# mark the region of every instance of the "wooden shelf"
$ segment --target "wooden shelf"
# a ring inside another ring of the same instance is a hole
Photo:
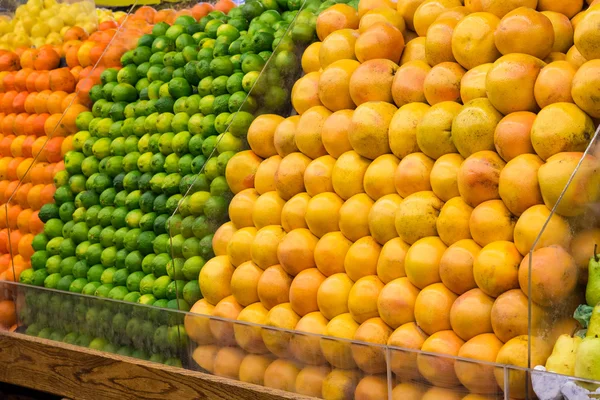
[[[273,400],[278,399],[307,400],[307,397],[262,387],[202,373],[92,350],[80,347],[16,333],[0,332],[0,381],[62,396],[72,399],[108,400],[139,399],[162,399],[245,400]]]

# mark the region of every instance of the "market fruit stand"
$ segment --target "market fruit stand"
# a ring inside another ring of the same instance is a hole
[[[13,19],[0,20],[0,134],[0,200],[0,277],[2,288],[2,375],[6,381],[75,398],[111,397],[122,386],[130,397],[228,398],[425,399],[573,398],[571,393],[591,389],[600,376],[596,366],[600,313],[597,309],[600,180],[597,143],[600,42],[595,27],[600,19],[600,5],[523,0],[512,6],[496,1],[479,4],[457,0],[353,0],[349,2],[274,0],[134,6],[125,12],[94,9],[88,4],[33,0],[16,8]],[[71,9],[77,17],[59,17]]]

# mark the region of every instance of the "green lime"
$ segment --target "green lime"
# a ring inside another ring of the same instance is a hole
[[[85,241],[78,244],[75,251],[77,259],[85,259],[85,257],[87,250],[92,243],[89,242],[89,241]]]
[[[163,235],[159,235],[159,236],[154,244],[157,250],[166,250],[162,253],[157,253],[157,256],[153,259],[152,266],[152,271],[155,276],[162,276],[167,274],[167,265],[170,259],[170,257],[166,252],[169,242],[169,238],[167,234],[166,239],[160,243],[158,242],[158,238]],[[160,245],[161,249],[157,249]]]
[[[169,81],[168,86],[169,93],[172,97],[177,98],[185,96],[190,96],[192,93],[192,89],[190,84],[183,78],[174,78]]]
[[[56,285],[56,290],[68,291],[71,284],[74,280],[74,277],[71,275],[66,275],[61,278]]]
[[[103,250],[102,246],[98,243],[92,243],[88,248],[86,254],[86,260],[88,264],[89,265],[93,265],[100,264],[101,259],[101,255]]]
[[[88,282],[82,289],[81,293],[85,295],[93,296],[96,291],[101,284],[100,282],[95,281],[93,282]]]
[[[171,126],[175,134],[187,130],[189,118],[190,118],[188,114],[184,112],[180,112],[176,114],[175,114],[171,122]]]
[[[137,302],[141,304],[149,305],[153,305],[153,304],[156,300],[156,299],[152,293],[148,292],[147,293],[142,295],[138,300]],[[151,285],[150,287],[150,292],[151,290]],[[141,281],[140,284],[141,286]]]
[[[149,61],[150,58],[152,54],[152,52],[151,48],[146,45],[142,45],[140,46],[139,46],[133,50],[133,60],[136,65],[139,65],[145,62]],[[151,47],[151,42],[150,45]]]
[[[50,203],[46,204],[44,204],[41,208],[38,215],[42,222],[47,222],[52,219],[56,219],[60,217],[59,207],[58,205]]]
[[[139,77],[137,75],[137,65],[131,64],[125,66],[119,70],[117,77],[117,81],[120,83],[126,83],[131,85],[135,85]]]
[[[215,58],[211,61],[209,66],[211,74],[214,78],[221,76],[228,76],[232,75],[234,71],[234,67],[231,61],[228,56],[223,56]]]
[[[154,25],[152,31],[152,35],[153,37],[157,37],[164,36],[166,32],[170,25],[163,21],[158,23]]]
[[[46,273],[46,277],[43,281],[43,286],[50,289],[56,289],[62,277],[59,273],[53,273],[49,275]],[[43,271],[45,272],[44,270],[39,270],[40,272]],[[34,279],[36,278],[38,277],[34,277]],[[35,272],[38,273],[38,271]]]
[[[146,274],[139,282],[139,290],[142,295],[150,295],[154,296],[152,293],[152,289],[156,278],[153,274],[149,273],[151,274]],[[156,298],[154,298],[155,302]]]
[[[90,267],[87,272],[87,280],[90,282],[101,282],[101,278],[105,270],[103,266],[101,265],[95,265],[91,267]]]
[[[66,257],[70,257],[75,255],[75,248],[76,246],[73,240],[69,238],[65,238],[61,243],[61,244],[59,248],[59,255],[64,258]]]
[[[154,222],[154,225],[153,230],[157,235],[161,235],[168,232],[167,231],[166,224],[168,219],[168,215],[164,214],[160,214],[162,215],[158,215]]]
[[[199,300],[203,298],[202,294],[200,290],[199,284],[197,279],[193,279],[186,283],[183,289],[183,299],[189,304],[195,304]]]
[[[52,219],[47,220],[44,226],[44,233],[47,237],[52,238],[58,237],[61,236],[64,223],[60,219],[56,218],[52,218]],[[58,211],[58,208],[55,209]]]
[[[171,278],[166,275],[158,277],[154,282],[152,289],[152,294],[158,299],[167,299],[167,291],[168,287],[171,282]]]
[[[88,283],[87,279],[83,278],[78,278],[71,282],[71,283],[68,289],[70,292],[77,293],[81,293],[83,289]]]
[[[45,233],[36,234],[32,242],[32,247],[36,253],[38,252],[45,251],[48,241],[48,237]]]
[[[114,286],[109,292],[107,296],[109,298],[115,300],[123,300],[128,293],[129,293],[126,287],[124,286]]]
[[[107,297],[111,289],[112,291],[113,286],[110,282],[106,284],[102,284],[97,288],[95,294],[94,292],[94,296],[99,297],[105,298]]]
[[[200,240],[200,248],[201,256],[205,259],[210,259],[214,257],[214,253],[212,247],[212,243],[213,235],[211,234],[206,236]]]
[[[135,291],[133,292],[129,292],[123,299],[123,301],[133,303],[137,303],[138,299],[142,296],[141,295],[139,292]]]

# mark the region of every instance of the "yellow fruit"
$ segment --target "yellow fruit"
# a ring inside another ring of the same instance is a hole
[[[187,333],[190,339],[200,346],[208,345],[214,343],[214,338],[210,330],[209,323],[210,319],[205,316],[212,315],[214,307],[205,299],[201,299],[194,304],[190,310],[190,313],[186,314],[184,320],[184,325]]]
[[[300,365],[293,361],[282,359],[277,359],[270,364],[265,371],[264,380],[264,386],[270,388],[277,389],[289,392],[295,392],[295,385],[297,377],[300,371]]]
[[[426,62],[417,60],[407,62],[400,66],[396,72],[392,84],[392,94],[395,105],[401,107],[408,104],[418,102],[425,103],[426,99],[424,93],[424,81],[431,68]]]
[[[556,61],[547,65],[540,71],[534,87],[534,93],[536,101],[541,108],[543,108],[550,104],[561,102],[568,102],[573,103],[573,99],[571,93],[572,82],[577,70],[570,64],[566,61]]]
[[[573,45],[568,51],[566,54],[566,61],[567,61],[574,67],[578,69],[580,67],[589,60],[583,57],[575,45]]]
[[[279,244],[285,235],[285,233],[281,226],[275,225],[271,226],[265,226],[257,231],[251,246],[251,258],[254,263],[263,270],[279,263],[277,256],[277,249]]]
[[[304,112],[301,117],[298,123],[295,137],[296,145],[301,152],[310,158],[314,159],[327,154],[325,149],[321,140],[321,131],[326,118],[331,115],[331,111],[322,106],[314,106]]]
[[[284,121],[283,117],[273,114],[267,114],[256,117],[250,126],[247,136],[248,143],[254,153],[263,158],[267,158],[277,154],[276,148],[274,146],[274,135],[276,130],[280,123]]]
[[[500,174],[505,165],[504,161],[495,152],[489,151],[480,151],[468,157],[462,164],[459,170],[457,182],[459,191],[464,201],[471,206],[475,207],[484,201],[496,199],[500,198],[498,191],[499,179]]]
[[[499,51],[504,55],[512,53],[522,53],[531,55],[540,59],[544,59],[552,51],[554,43],[554,30],[550,19],[543,14],[530,8],[520,7],[506,14],[502,19],[498,25],[495,34],[495,44]]]
[[[441,156],[436,160],[430,173],[430,184],[435,195],[443,201],[448,201],[452,198],[460,196],[457,180],[458,172],[464,159],[460,154],[452,153]]]
[[[592,60],[582,65],[573,77],[571,93],[575,102],[581,109],[594,118],[600,118],[600,101],[597,96],[600,91],[600,79],[598,79],[598,72],[600,69],[600,60]]]
[[[336,160],[332,156],[326,155],[313,160],[306,168],[304,174],[304,182],[307,193],[311,196],[315,196],[322,193],[334,191],[331,179],[334,165]]]
[[[554,0],[538,0],[538,9],[542,11],[551,11],[565,15],[568,18],[573,18],[577,13],[581,11],[583,6],[584,2],[583,0],[576,0],[569,2],[565,2]]]
[[[371,209],[374,203],[372,199],[364,193],[360,193],[349,198],[340,209],[339,229],[343,235],[352,241],[356,241],[370,234],[368,217]]]
[[[511,213],[501,200],[491,200],[482,203],[473,209],[469,221],[469,226],[472,238],[481,246],[485,246],[490,243],[496,241],[512,241],[514,228],[517,219]]]
[[[473,289],[458,297],[453,304],[450,313],[450,321],[453,331],[462,339],[467,341],[478,335],[493,332],[491,321],[491,310],[494,302],[493,298],[487,295],[479,289]]]
[[[433,357],[426,354],[422,353],[417,356],[417,361],[418,369],[425,378],[436,386],[424,395],[424,399],[448,398],[444,394],[444,388],[451,388],[459,384],[458,379],[454,370],[455,362],[454,358]],[[443,330],[432,335],[423,343],[422,350],[428,352],[433,352],[441,355],[456,356],[464,343],[452,330]],[[453,391],[448,391],[451,395]]]
[[[316,268],[311,268],[300,272],[293,280],[290,289],[289,297],[292,308],[298,315],[303,316],[311,312],[318,311],[317,294],[319,287],[326,277]]]
[[[259,197],[255,202],[255,204],[252,215],[253,224],[258,230],[269,225],[281,225],[281,211],[285,202],[285,201],[278,196],[277,192],[272,191],[261,195]]]
[[[439,262],[444,253],[447,248],[445,244],[436,236],[431,236],[420,239],[413,244],[406,253],[404,261],[404,267],[408,280],[415,286],[421,289],[441,281],[439,273]]]
[[[487,98],[486,85],[486,79],[488,71],[490,70],[493,64],[491,63],[486,63],[477,66],[467,71],[461,80],[460,89],[461,101],[465,104],[470,101],[479,98]]]
[[[388,131],[390,148],[393,154],[400,159],[412,153],[420,151],[417,142],[417,127],[424,116],[431,107],[424,103],[409,103],[402,106],[397,110],[390,122]]]
[[[368,374],[372,374],[385,373],[387,368],[386,357],[385,350],[380,347],[356,344],[351,345],[353,358],[360,369]],[[357,341],[371,343],[381,345],[385,345],[393,331],[381,318],[376,317],[368,319],[362,323],[356,331],[353,339]]]
[[[388,128],[393,116],[396,111],[396,107],[388,103],[382,102],[368,102],[361,105],[354,111],[348,137],[349,141],[353,148],[359,155],[372,160],[382,155],[390,152],[388,133]]]
[[[350,95],[354,103],[358,106],[364,103],[377,101],[391,103],[393,102],[392,93],[392,84],[395,73],[399,66],[392,61],[385,59],[372,59],[363,63],[355,70],[350,79],[349,86]],[[379,107],[383,109],[391,109],[391,105],[388,105]]]
[[[359,239],[349,248],[344,261],[345,272],[354,282],[361,278],[370,275],[376,275],[378,259],[381,251],[381,247],[371,236],[366,236]]]
[[[488,98],[494,107],[504,115],[518,111],[530,111],[535,112],[538,108],[534,95],[534,85],[540,70],[545,66],[544,62],[530,55],[524,54],[509,54],[499,58],[488,72],[486,79],[486,86]]]
[[[297,194],[305,191],[304,180],[304,173],[306,168],[312,160],[304,154],[296,152],[283,157],[275,175],[275,183],[278,195],[284,200],[288,200]]]
[[[275,174],[280,163],[282,158],[277,154],[262,161],[257,170],[255,176],[255,188],[257,192],[261,195],[270,191],[276,191],[275,178]]]
[[[260,302],[268,311],[277,305],[289,302],[289,289],[293,278],[287,274],[280,265],[275,265],[266,269],[261,276],[258,282],[257,288],[257,292]]]
[[[407,27],[411,30],[415,30],[413,21],[415,13],[417,9],[425,0],[407,0],[405,1],[401,1],[397,2],[397,10],[399,14],[403,17],[406,22]]]
[[[294,229],[285,236],[279,244],[277,252],[278,258],[283,269],[292,276],[296,276],[301,271],[305,269],[316,267],[314,256],[314,251],[318,238],[311,233],[308,229]]]
[[[213,372],[217,376],[238,380],[239,378],[239,371],[241,363],[247,354],[244,351],[236,347],[223,347],[215,354]]]
[[[327,361],[335,368],[351,369],[356,367],[352,354],[349,342],[322,338],[320,344],[322,352]],[[349,340],[353,339],[355,333],[360,325],[354,321],[349,313],[345,313],[336,316],[329,321],[324,332],[325,336]]]
[[[359,25],[359,32],[362,33],[367,30],[371,26],[380,22],[387,22],[396,28],[404,34],[406,30],[406,25],[404,19],[400,13],[393,9],[386,7],[379,7],[366,12],[360,20]]]
[[[473,265],[476,257],[481,249],[481,247],[471,239],[463,239],[449,246],[442,256],[440,263],[440,268],[439,272],[442,283],[451,290],[459,295],[477,287],[473,274]]]
[[[518,217],[527,209],[537,204],[542,204],[543,200],[538,181],[538,170],[544,163],[539,157],[533,154],[522,154],[510,160],[502,170],[500,174],[499,187],[499,193],[502,200],[510,212]]]
[[[307,396],[314,397],[320,397],[322,392],[323,381],[332,369],[328,366],[306,366],[297,375],[295,386],[296,393]]]
[[[426,37],[417,37],[411,40],[407,37],[406,39],[407,43],[406,43],[404,51],[401,57],[399,65],[403,65],[409,62],[414,61],[421,61],[427,63],[425,44],[426,45]]]
[[[451,43],[454,29],[458,22],[458,20],[454,18],[446,18],[443,12],[428,28],[426,38],[426,56],[429,64],[434,66],[443,62],[456,62],[452,52]]]
[[[251,188],[243,190],[234,196],[229,205],[229,214],[231,221],[235,226],[240,228],[253,226],[252,215],[256,201],[259,197],[258,193],[255,189]]]
[[[229,261],[228,256],[216,256],[207,262],[201,270],[199,279],[201,291],[205,300],[210,304],[215,305],[223,299],[231,294],[231,288],[230,284],[232,275],[234,271],[234,267]]]
[[[555,212],[562,216],[571,217],[582,215],[588,210],[589,205],[598,202],[600,195],[600,187],[599,176],[600,163],[596,157],[577,152],[565,153],[559,153],[549,158],[546,163],[539,167],[538,176],[542,197],[547,207],[552,210],[556,205]]]
[[[357,11],[351,7],[345,4],[336,4],[322,12],[317,19],[316,26],[317,35],[322,42],[328,36],[335,31],[348,28],[349,29],[357,29],[359,24],[359,19]]]
[[[509,290],[518,288],[518,266],[523,258],[514,243],[507,241],[496,241],[485,246],[478,254],[473,267],[473,274],[479,288],[489,296],[496,297]]]
[[[517,112],[506,115],[498,124],[494,136],[494,141],[496,150],[501,157],[507,162],[522,154],[535,154],[531,141],[530,136],[531,129],[536,118],[536,114],[526,111],[521,112]]]
[[[241,151],[231,158],[227,164],[225,175],[230,189],[235,194],[245,189],[252,188],[254,187],[254,176],[262,160],[252,151]]]
[[[227,222],[219,227],[215,233],[213,239],[212,243],[214,252],[216,256],[227,256],[227,250],[228,244],[231,238],[237,229],[232,222]]]
[[[231,264],[236,267],[247,261],[251,261],[251,247],[257,232],[256,228],[253,226],[239,229],[232,235],[227,247],[227,253]]]
[[[459,153],[466,158],[479,151],[490,150],[494,150],[494,133],[497,125],[502,118],[502,114],[498,112],[487,98],[478,98],[470,101],[463,106],[462,110],[458,113],[454,119],[451,132],[452,140]]]
[[[399,237],[407,243],[412,244],[422,238],[429,236],[437,236],[436,221],[443,204],[432,192],[423,191],[415,193],[405,198],[398,208],[395,218],[395,224]]]
[[[550,210],[544,205],[535,205],[524,211],[517,221],[514,232],[514,241],[516,246],[521,254],[525,255],[532,249],[534,244],[536,249],[553,245],[558,245],[564,248],[569,248],[572,237],[571,230],[567,221],[562,217],[556,214],[551,214]]]
[[[214,373],[214,361],[217,353],[219,349],[219,347],[215,345],[203,345],[196,347],[192,354],[192,357],[197,364],[202,368],[210,373]]]
[[[383,375],[378,375],[364,376],[358,384],[355,391],[355,398],[359,400],[372,400],[379,399],[388,398],[388,389],[387,376],[382,374]]]
[[[542,14],[546,16],[552,24],[554,32],[554,44],[551,51],[555,52],[566,53],[574,43],[574,29],[569,18],[563,13],[552,11],[542,11]]]
[[[357,30],[349,29],[343,29],[330,33],[323,41],[319,50],[319,61],[322,69],[324,69],[335,61],[347,59],[356,60],[354,49],[355,44],[359,34]]]
[[[406,276],[404,264],[406,254],[410,246],[404,242],[399,238],[395,238],[390,240],[382,247],[377,266],[377,275],[383,283],[388,283],[395,279]]]
[[[420,350],[428,335],[419,328],[416,323],[410,322],[399,327],[391,334],[388,340],[388,346],[391,346],[414,350]],[[411,351],[405,351],[397,349],[390,349],[390,368],[400,379],[408,381],[420,378],[420,374],[417,368],[417,352]]]
[[[395,329],[406,323],[414,322],[414,308],[416,299],[419,293],[419,289],[410,283],[407,277],[403,277],[391,281],[385,285],[380,294],[378,300],[378,309],[381,319],[392,328]]]
[[[259,301],[257,290],[258,283],[263,271],[255,264],[251,260],[240,265],[233,273],[231,279],[231,291],[233,296],[238,303],[243,306],[248,306]]]
[[[495,62],[498,57],[500,57],[500,53],[497,49],[494,40],[494,33],[500,21],[496,15],[488,12],[475,12],[468,15],[459,22],[455,27],[452,39],[452,48],[453,54],[457,62],[465,68],[469,70],[483,64]]]
[[[405,197],[417,192],[424,191],[431,191],[430,174],[434,164],[433,160],[422,153],[412,153],[403,158],[397,167],[393,176],[395,189],[400,196]]]
[[[333,369],[327,376],[323,382],[322,395],[324,399],[352,399],[357,385],[360,379],[361,375],[359,371],[355,369]]]
[[[470,3],[467,7],[474,12],[479,11],[484,11],[489,12],[495,15],[499,18],[501,18],[511,11],[520,7],[526,7],[535,9],[538,2],[538,0],[510,0],[506,1],[500,0],[471,0],[466,3]]]
[[[454,7],[462,6],[462,2],[458,0],[424,0],[415,11],[413,18],[414,29],[419,36],[423,37],[427,35],[429,26],[435,21],[437,17],[445,11]]]
[[[334,274],[345,272],[344,265],[344,260],[347,252],[352,244],[341,232],[330,232],[321,237],[317,243],[314,252],[315,262],[319,271],[328,277]]]
[[[232,320],[236,320],[239,314],[244,308],[231,296],[227,296],[216,304],[214,309],[212,315],[220,319],[211,319],[209,323],[210,329],[217,342],[224,346],[234,346],[236,343],[234,332],[234,323],[226,321],[222,319]]]
[[[394,174],[398,167],[399,161],[393,154],[386,154],[378,157],[370,164],[365,173],[363,181],[363,185],[366,193],[375,201],[382,197],[396,192],[393,182]]]
[[[575,45],[583,57],[588,60],[596,59],[600,58],[600,35],[597,28],[598,21],[600,20],[600,6],[594,5],[587,10],[582,18],[575,28],[574,37],[574,41]]]
[[[298,321],[294,330],[297,332],[292,338],[290,342],[290,349],[295,358],[306,364],[313,365],[321,365],[326,361],[321,350],[320,339],[317,335],[324,335],[328,321],[319,311],[307,314]],[[309,333],[314,335],[302,335],[303,332]]]
[[[368,223],[371,236],[379,243],[383,245],[389,241],[397,237],[398,233],[396,232],[394,220],[397,209],[402,202],[402,198],[396,194],[389,194],[378,199],[371,207],[368,214]]]
[[[308,228],[305,219],[306,210],[310,196],[304,192],[296,195],[286,202],[281,212],[281,224],[285,231],[289,232],[295,229]]]
[[[428,103],[434,105],[443,102],[456,102],[460,100],[460,83],[466,71],[458,63],[452,62],[443,62],[433,67],[426,77],[424,83],[424,93]]]
[[[486,333],[474,337],[466,342],[459,350],[458,356],[475,360],[482,361],[482,363],[459,361],[455,362],[455,372],[460,382],[471,391],[475,393],[487,393],[492,395],[498,391],[494,375],[494,367],[489,364],[483,364],[483,362],[489,363],[495,363],[498,354],[503,344],[493,333]],[[479,400],[476,398],[465,398],[465,400]],[[481,399],[485,398],[482,394]]]
[[[338,229],[338,223],[340,216],[340,209],[345,202],[337,195],[331,192],[324,192],[316,195],[309,200],[307,207],[305,216],[307,225],[312,233],[319,238],[327,233],[337,231]]]
[[[317,295],[317,301],[320,311],[326,318],[331,319],[338,315],[343,314],[348,312],[348,298],[354,283],[345,273],[337,273],[328,277],[319,287]]]
[[[398,64],[404,49],[404,38],[402,32],[398,29],[390,24],[388,21],[375,23],[361,33],[355,44],[355,53],[358,60],[363,63],[369,60],[382,59],[386,59]]]
[[[254,325],[238,324],[234,324],[234,333],[236,342],[241,348],[250,353],[261,354],[268,352],[262,339],[261,332],[262,328],[256,325],[262,325],[266,322],[266,318],[268,311],[260,302],[256,302],[244,308],[239,314],[237,318],[238,321],[247,322]]]
[[[356,322],[362,323],[371,318],[378,317],[377,300],[382,289],[383,289],[384,285],[377,276],[367,276],[356,281],[349,292],[347,304],[348,310]]]
[[[263,386],[264,382],[264,375],[267,368],[274,360],[270,356],[254,354],[249,354],[245,356],[240,365],[239,374],[239,378],[241,382],[244,382]]]
[[[425,388],[417,384],[413,383],[399,383],[393,388],[391,395],[393,400],[417,400],[422,399],[425,392]]]
[[[321,103],[331,111],[338,111],[346,109],[354,109],[355,105],[350,96],[349,87],[350,78],[355,70],[360,66],[359,62],[355,60],[344,59],[333,62],[325,68],[321,74],[318,84],[318,93]]]
[[[449,246],[463,239],[471,239],[471,233],[469,227],[469,220],[474,209],[466,203],[464,201],[461,197],[454,197],[446,202],[441,209],[438,218],[436,222],[436,226],[439,237],[447,246]]]
[[[290,154],[298,151],[295,141],[296,129],[300,116],[296,115],[287,118],[279,124],[274,133],[274,145],[280,157],[284,157]]]
[[[352,147],[348,139],[348,133],[350,128],[353,111],[351,110],[341,110],[333,113],[326,119],[321,132],[323,145],[329,154],[336,159],[346,152],[352,150]]]
[[[419,123],[417,127],[416,137],[418,146],[421,151],[432,159],[436,159],[445,154],[452,153],[456,153],[457,149],[453,143],[451,133],[452,121],[461,110],[462,106],[458,103],[451,101],[444,101],[433,106],[426,111]]]
[[[332,176],[332,183],[335,191],[342,199],[346,200],[355,195],[364,192],[363,185],[364,176],[369,165],[369,160],[361,156],[356,151],[348,151],[340,156],[337,160],[334,166]]]
[[[301,62],[302,68],[305,74],[318,71],[321,67],[319,59],[319,55],[321,44],[321,42],[315,42],[308,46],[304,52],[302,56]]]
[[[318,95],[319,85],[319,81],[321,74],[319,71],[306,74],[295,82],[292,88],[291,94],[292,104],[297,113],[301,115],[311,108],[322,105]],[[299,128],[297,132],[301,132]]]
[[[536,153],[544,160],[560,152],[581,152],[585,150],[594,132],[594,124],[590,117],[574,104],[570,103],[554,103],[541,110],[533,124],[531,134],[531,141]]]
[[[268,312],[265,323],[266,327],[271,327],[288,330],[293,330],[300,318],[292,309],[290,303],[283,303],[275,306]],[[280,330],[262,329],[262,338],[265,345],[273,355],[282,358],[290,357],[289,344],[292,334],[288,332]]]

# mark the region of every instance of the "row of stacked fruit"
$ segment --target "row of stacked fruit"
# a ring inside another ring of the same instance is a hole
[[[400,382],[391,394],[400,398],[420,391],[408,382],[424,380],[435,386],[423,398],[461,398],[466,391],[492,397],[508,384],[512,398],[530,397],[525,375],[513,371],[507,383],[500,368],[454,361],[453,356],[522,367],[544,363],[557,337],[576,328],[570,317],[583,292],[587,262],[598,239],[597,216],[589,216],[588,204],[598,201],[598,158],[584,155],[600,114],[594,93],[598,90],[595,26],[599,8],[551,1],[467,2],[448,0],[363,0],[347,4],[311,3],[301,12],[298,2],[263,0],[216,12],[208,5],[154,24],[121,59],[123,69],[105,69],[97,86],[81,85],[80,95],[93,101],[92,112],[78,112],[72,151],[65,154],[65,171],[56,175],[56,203],[40,210],[45,232],[34,239],[33,269],[20,275],[21,282],[240,321],[237,325],[190,315],[185,322],[186,333],[198,345],[193,358],[205,370],[236,379],[323,398],[383,398],[388,395],[387,362]],[[70,51],[82,66],[105,58],[113,47],[92,45]],[[286,117],[287,85],[296,77],[300,45],[314,42],[315,31],[320,41],[310,45],[300,59],[305,75],[294,84],[290,100],[298,115]],[[439,354],[440,358],[394,351],[387,361],[384,344]],[[144,7],[145,22],[155,22],[159,13]],[[559,198],[576,167],[574,185]],[[344,339],[372,343],[372,347],[347,344]],[[335,342],[312,335],[326,335],[340,340]],[[297,331],[293,335],[264,327]],[[533,338],[528,337],[530,313]]]

